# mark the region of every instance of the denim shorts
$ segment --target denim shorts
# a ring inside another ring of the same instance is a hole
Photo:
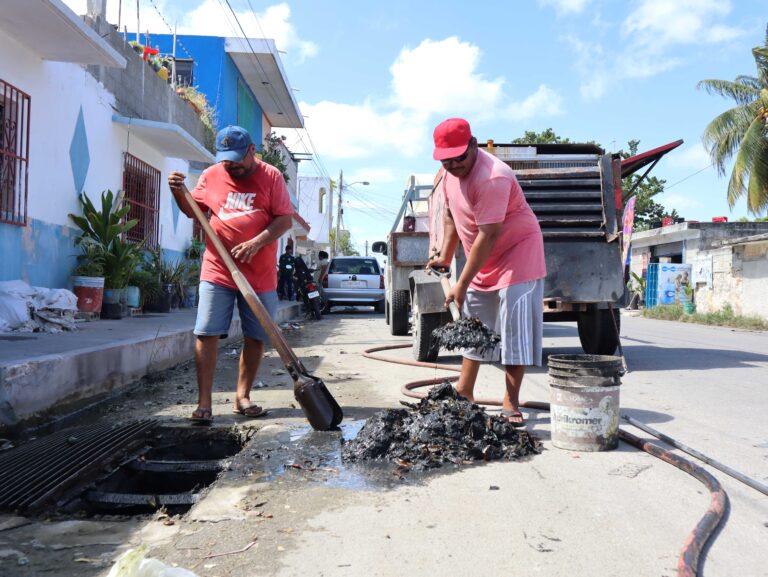
[[[194,334],[200,336],[219,336],[223,339],[227,337],[232,319],[235,299],[236,300],[243,334],[255,340],[268,341],[268,336],[243,296],[238,290],[225,287],[206,281],[201,281],[198,289],[199,299],[197,316]],[[269,313],[270,317],[274,319],[278,303],[276,291],[257,293],[261,302]]]

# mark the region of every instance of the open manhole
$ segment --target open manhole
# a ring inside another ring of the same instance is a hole
[[[71,511],[79,511],[88,515],[103,514],[134,515],[148,513],[161,508],[172,514],[182,514],[200,500],[202,491],[216,480],[221,472],[228,466],[229,459],[241,451],[247,439],[243,433],[228,429],[191,429],[187,427],[159,429],[143,448],[109,474],[95,481],[65,508]]]
[[[115,425],[103,423],[68,429],[34,440],[0,455],[0,511],[30,514],[57,509],[63,513],[132,515],[147,513],[163,507],[175,513],[182,513],[198,501],[203,490],[217,479],[219,473],[228,466],[229,459],[241,451],[250,434],[231,429],[160,426],[157,421],[144,420]]]

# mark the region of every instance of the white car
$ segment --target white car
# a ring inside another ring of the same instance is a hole
[[[375,307],[376,312],[384,313],[385,295],[384,274],[376,258],[372,256],[342,256],[333,258],[329,265],[328,273],[323,277],[322,282],[326,302],[325,309],[326,313],[333,305],[367,305]]]

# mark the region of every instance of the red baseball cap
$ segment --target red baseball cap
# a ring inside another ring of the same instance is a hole
[[[433,136],[435,148],[433,154],[433,159],[438,160],[443,160],[460,156],[465,152],[469,144],[472,135],[469,123],[465,120],[460,118],[450,118],[440,123],[434,130]]]

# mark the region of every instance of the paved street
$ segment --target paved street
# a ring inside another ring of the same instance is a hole
[[[0,532],[2,546],[25,552],[31,562],[23,568],[1,564],[0,575],[106,575],[106,561],[123,547],[147,544],[153,557],[191,569],[200,576],[468,575],[675,575],[679,551],[709,504],[709,492],[698,481],[669,465],[622,443],[616,451],[582,454],[552,447],[548,414],[525,410],[529,427],[544,443],[544,452],[526,461],[486,464],[397,479],[388,468],[350,467],[338,461],[338,434],[311,433],[294,403],[287,377],[273,374],[281,365],[272,352],[259,376],[270,386],[256,390],[253,398],[272,411],[264,420],[244,421],[229,412],[237,359],[228,346],[220,357],[214,403],[217,426],[262,427],[242,456],[242,462],[214,485],[205,499],[172,525],[149,519],[77,521],[78,537],[70,537],[66,549],[53,547],[64,538],[50,536],[64,520]],[[621,394],[623,412],[764,483],[768,481],[768,420],[764,419],[768,363],[768,334],[623,317],[622,329],[630,373],[624,377]],[[344,434],[349,437],[373,411],[399,405],[403,383],[438,376],[444,372],[365,359],[359,354],[369,347],[410,342],[408,337],[391,338],[382,317],[366,310],[339,310],[317,322],[308,322],[285,333],[310,371],[323,379],[345,410]],[[715,470],[708,468],[721,481],[731,500],[731,512],[705,558],[703,575],[768,575],[768,498]],[[181,423],[192,407],[191,369],[182,367],[145,391],[120,400],[104,413],[124,417],[154,416]],[[545,354],[580,352],[574,325],[545,325]],[[522,394],[526,400],[548,400],[546,368],[529,373]],[[496,367],[482,367],[477,396],[501,397],[501,371]],[[410,348],[388,352],[388,356],[410,358]],[[441,362],[456,363],[457,357],[441,357]],[[644,438],[642,431],[623,425],[629,431]]]

